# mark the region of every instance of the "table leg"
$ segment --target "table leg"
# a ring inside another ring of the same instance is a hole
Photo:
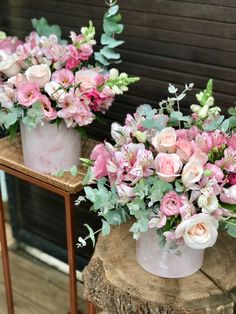
[[[70,194],[66,194],[64,198],[65,199],[66,221],[67,244],[68,257],[69,271],[70,293],[70,314],[78,314],[77,295],[77,288],[76,267],[76,255],[75,257],[76,244],[74,238],[74,212],[73,195]]]
[[[96,309],[94,305],[89,301],[87,301],[87,314],[96,314]]]
[[[5,226],[4,211],[1,193],[1,188],[0,190],[0,235],[1,251],[3,266],[4,280],[6,293],[8,312],[8,314],[14,314],[13,298],[12,291],[11,281],[10,270],[9,262],[8,251],[7,243]]]

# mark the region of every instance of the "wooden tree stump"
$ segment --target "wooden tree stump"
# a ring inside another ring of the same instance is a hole
[[[125,224],[113,230],[111,235],[107,237],[99,237],[93,258],[83,272],[84,284],[84,296],[98,308],[110,314],[170,314],[193,314],[213,313],[228,314],[236,313],[236,267],[235,239],[231,238],[225,234],[221,234],[215,246],[206,250],[205,259],[202,269],[193,275],[185,278],[177,279],[167,279],[158,277],[151,274],[142,269],[138,264],[136,260],[135,249],[136,244],[129,232],[130,224]]]

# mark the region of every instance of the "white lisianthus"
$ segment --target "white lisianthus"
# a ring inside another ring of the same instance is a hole
[[[51,98],[56,101],[63,101],[65,93],[65,92],[61,85],[54,81],[49,81],[51,82],[46,83],[44,87],[44,89],[50,97]]]
[[[198,205],[201,209],[202,207],[202,212],[207,214],[211,214],[212,213],[219,208],[219,205],[217,197],[213,194],[209,194],[211,193],[207,194],[202,194],[198,199]]]
[[[25,73],[26,78],[29,83],[34,83],[38,84],[40,88],[42,88],[46,85],[45,84],[49,82],[51,77],[51,71],[48,65],[46,64],[40,64],[38,65],[34,65],[28,68]]]
[[[198,213],[200,214],[196,214],[188,219],[182,221],[177,227],[175,231],[175,235],[177,239],[180,238],[184,238],[185,244],[191,248],[196,249],[204,249],[208,247],[212,247],[215,243],[218,235],[218,231],[217,230],[219,225],[217,220],[213,217],[207,214],[203,213]]]

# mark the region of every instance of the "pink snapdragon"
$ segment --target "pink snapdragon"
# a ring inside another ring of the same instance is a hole
[[[40,91],[39,85],[34,83],[29,83],[21,85],[17,91],[17,97],[18,101],[22,106],[27,107],[31,106],[34,103],[38,100],[41,94]]]
[[[161,212],[165,214],[167,216],[171,216],[176,215],[180,213],[180,208],[183,206],[181,196],[179,196],[176,192],[172,191],[167,193],[166,193],[162,199],[160,204],[160,208]]]

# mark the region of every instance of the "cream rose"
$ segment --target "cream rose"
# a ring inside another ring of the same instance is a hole
[[[18,58],[16,54],[7,55],[4,51],[0,51],[0,72],[4,73],[7,77],[11,77],[14,76],[20,72],[20,67],[18,63]]]
[[[209,215],[204,213],[200,213],[195,215],[190,218],[183,221],[176,227],[175,234],[176,238],[184,238],[185,244],[191,248],[196,249],[204,249],[208,247],[212,247],[215,243],[218,235],[217,229],[219,225],[216,219]]]
[[[49,83],[51,76],[51,71],[48,65],[46,64],[42,64],[38,65],[34,65],[28,68],[25,73],[27,80],[30,83],[34,83],[38,84],[40,88],[43,88],[48,81]]]
[[[153,136],[152,143],[153,145],[158,152],[169,153],[174,153],[176,150],[176,145],[177,135],[175,129],[170,127],[166,127],[159,132],[158,131],[154,137]]]
[[[204,170],[202,163],[200,161],[192,159],[184,166],[182,174],[182,180],[183,184],[187,187],[189,187],[200,180],[203,174]]]
[[[172,182],[178,177],[182,167],[182,163],[179,156],[175,154],[159,153],[155,159],[154,164],[155,162],[155,167],[158,177],[164,181],[168,182]]]

